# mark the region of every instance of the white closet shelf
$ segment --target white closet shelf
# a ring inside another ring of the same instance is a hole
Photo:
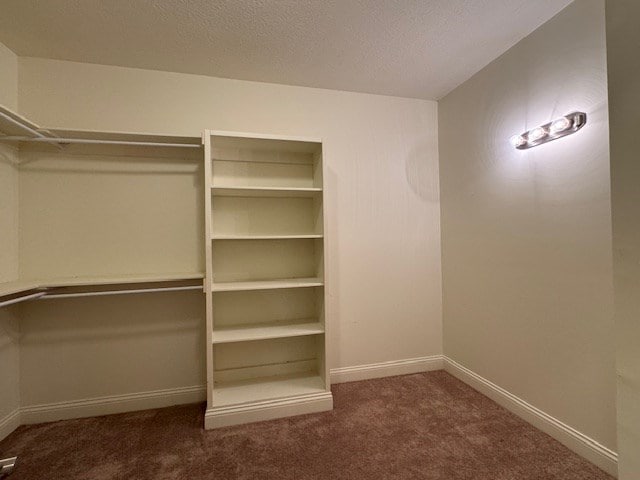
[[[267,324],[240,326],[233,328],[222,328],[213,330],[212,339],[212,344],[218,344],[260,340],[324,334],[324,325],[316,321],[308,321],[310,320],[296,323],[280,324]]]
[[[4,283],[0,283],[0,296],[12,295],[31,290],[62,287],[71,287],[105,285],[130,284],[196,280],[200,280],[204,278],[204,273],[172,273],[168,274],[128,275],[117,276],[95,277],[88,276],[84,277],[79,276],[73,277],[54,278],[34,280],[24,280]]]
[[[286,235],[232,235],[214,234],[212,237],[213,240],[277,240],[300,239],[319,239],[323,238],[323,234],[308,234]]]
[[[211,188],[213,195],[219,196],[259,197],[312,197],[318,194],[322,193],[322,188],[311,187],[307,188],[269,187],[237,186],[228,186],[224,187],[218,186],[214,186]]]
[[[261,378],[236,382],[217,383],[214,388],[212,406],[214,408],[274,399],[279,398],[322,393],[326,392],[323,379],[315,373],[282,376]]]
[[[39,132],[40,127],[24,117],[9,109],[2,105],[0,105],[0,135],[4,136],[23,135],[27,133],[32,136],[37,136],[45,137],[45,135]]]
[[[262,290],[299,288],[323,286],[323,282],[321,278],[310,277],[312,278],[300,278],[286,279],[268,280],[252,281],[230,282],[214,282],[212,285],[212,292]]]
[[[13,281],[11,282],[0,283],[0,297],[5,296],[17,294],[31,290],[40,288],[39,282],[29,281]]]
[[[95,276],[85,276],[54,278],[41,281],[42,286],[53,288],[54,287],[68,287],[81,286],[104,285],[126,284],[147,283],[162,282],[204,279],[204,273],[169,273],[167,274],[149,274],[129,275],[107,276],[101,277]]]

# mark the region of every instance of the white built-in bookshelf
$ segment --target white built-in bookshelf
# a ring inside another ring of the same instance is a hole
[[[206,131],[204,136],[205,154],[205,229],[207,357],[207,408],[204,427],[211,428],[332,409],[332,402],[326,357],[326,334],[324,272],[325,233],[323,207],[322,143],[315,140],[212,131]]]

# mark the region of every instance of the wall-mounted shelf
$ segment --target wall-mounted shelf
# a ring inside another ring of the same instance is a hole
[[[264,325],[253,325],[241,326],[233,328],[219,328],[214,330],[212,343],[217,344],[270,339],[323,334],[324,332],[324,326],[320,323],[316,321],[308,321],[299,323]]]
[[[0,141],[24,144],[33,143],[68,146],[73,145],[101,145],[139,147],[156,147],[180,149],[203,149],[200,137],[180,136],[172,136],[140,133],[106,132],[84,130],[44,129],[5,107],[0,106]]]
[[[17,281],[4,283],[0,283],[0,296],[6,296],[36,289],[41,289],[65,287],[128,284],[147,283],[168,282],[188,280],[199,280],[204,278],[204,273],[171,273],[169,274],[154,274],[132,275],[104,276],[99,277],[95,276],[88,276],[84,277],[80,276],[45,279]]]
[[[14,281],[12,282],[0,283],[0,297],[14,295],[40,288],[40,283],[33,281]]]
[[[68,287],[91,286],[126,284],[155,283],[194,280],[199,280],[204,278],[204,273],[168,273],[166,274],[150,274],[128,275],[100,276],[80,276],[56,278],[40,281],[40,287],[45,288]]]
[[[5,137],[28,135],[28,136],[36,138],[44,138],[47,136],[41,128],[37,125],[24,117],[1,105],[0,106],[0,141]]]
[[[171,273],[169,274],[158,274],[87,277],[72,277],[10,282],[0,284],[0,298],[10,297],[0,303],[1,307],[24,301],[36,299],[75,297],[85,296],[170,291],[193,289],[200,289],[205,274],[199,273]],[[161,284],[149,288],[139,289],[132,289],[127,286],[142,284]],[[105,290],[98,287],[113,287],[109,290]],[[79,292],[73,288],[83,288],[83,292]],[[98,288],[97,290],[91,290],[91,288]]]

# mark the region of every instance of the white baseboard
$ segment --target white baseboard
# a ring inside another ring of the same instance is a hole
[[[205,429],[210,429],[261,421],[271,420],[286,417],[332,410],[333,406],[333,398],[330,391],[316,394],[304,395],[291,398],[277,399],[246,404],[210,409],[205,412]]]
[[[349,367],[331,369],[331,383],[341,383],[443,369],[554,438],[572,450],[613,476],[617,475],[617,454],[596,441],[445,356],[435,355],[431,356]],[[206,389],[204,385],[194,386],[47,404],[21,407],[0,420],[0,440],[6,437],[20,425],[94,416],[157,408],[205,401]],[[261,402],[254,404],[206,411],[205,428],[213,428],[242,423],[280,418],[284,416],[313,413],[332,409],[332,397],[330,392],[290,399]]]
[[[330,370],[331,383],[341,383],[393,376],[438,370],[443,368],[442,354],[430,356],[392,361],[349,367],[336,368]]]
[[[7,437],[11,433],[17,428],[21,425],[21,420],[20,409],[17,409],[0,419],[0,441]]]
[[[598,443],[598,442],[530,404],[444,355],[444,370],[485,395],[542,431],[546,433],[614,477],[617,476],[617,453]]]
[[[20,424],[27,424],[42,423],[67,419],[97,416],[141,410],[166,407],[174,405],[200,402],[206,400],[206,388],[202,385],[111,396],[22,407],[20,411]]]

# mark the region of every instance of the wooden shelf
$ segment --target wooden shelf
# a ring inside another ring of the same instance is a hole
[[[214,240],[278,240],[301,239],[319,239],[323,238],[323,234],[309,234],[287,235],[224,235],[214,234],[212,238]]]
[[[217,187],[215,186],[211,188],[213,195],[220,196],[258,197],[312,197],[318,194],[322,193],[322,188],[317,188],[313,187],[307,188],[264,187]]]
[[[306,322],[284,324],[268,324],[241,326],[233,328],[222,328],[213,330],[212,339],[213,344],[231,343],[238,342],[302,336],[324,334],[324,326],[318,322],[308,321]]]
[[[321,393],[326,392],[325,384],[322,378],[315,373],[261,378],[237,382],[215,384],[212,402],[212,408],[262,401],[279,398]]]
[[[254,281],[232,282],[214,282],[212,285],[212,292],[238,291],[259,290],[301,288],[323,286],[323,279],[311,277],[313,278],[299,278],[289,279],[267,280]]]

